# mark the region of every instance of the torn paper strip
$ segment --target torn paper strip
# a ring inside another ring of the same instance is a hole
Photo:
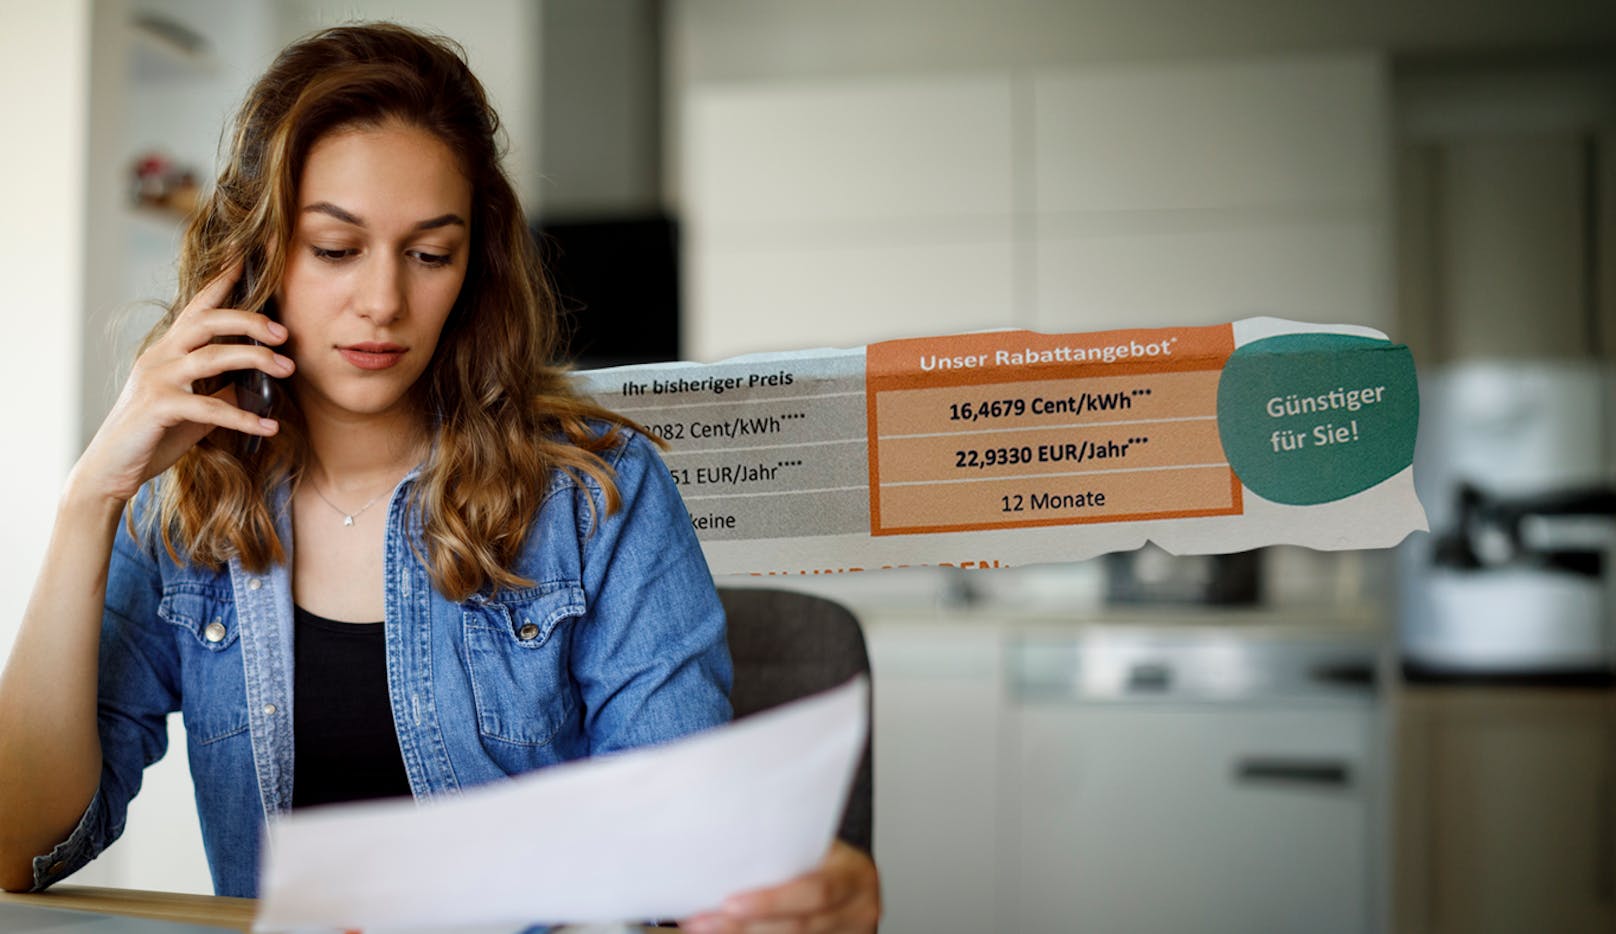
[[[1255,318],[1228,325],[1054,335],[1009,331],[889,341],[863,348],[755,355],[709,364],[680,363],[616,368],[578,374],[590,394],[667,442],[666,459],[715,574],[795,575],[929,564],[980,567],[1080,560],[1153,542],[1176,554],[1224,553],[1283,543],[1327,550],[1388,547],[1427,525],[1411,479],[1419,400],[1410,352],[1373,329]]]

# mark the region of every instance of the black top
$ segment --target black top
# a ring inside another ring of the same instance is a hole
[[[351,623],[328,620],[294,606],[294,809],[311,805],[407,795],[411,794],[397,739],[388,692],[382,623]]]

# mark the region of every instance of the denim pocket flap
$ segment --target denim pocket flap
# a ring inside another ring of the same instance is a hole
[[[468,614],[467,619],[469,627],[502,633],[509,638],[512,645],[518,649],[535,650],[546,645],[559,622],[586,614],[586,604],[582,586],[575,582],[561,582],[524,590],[499,594],[494,598],[472,598],[476,611]]]
[[[186,585],[180,585],[165,591],[158,608],[158,616],[168,623],[191,633],[200,646],[210,651],[222,651],[230,647],[238,638],[239,630],[231,599],[214,590]]]
[[[464,605],[465,643],[479,730],[484,738],[531,747],[547,746],[568,723],[577,708],[576,689],[569,676],[570,627],[559,624],[587,612],[582,587],[575,581],[498,594],[497,598],[474,597]]]

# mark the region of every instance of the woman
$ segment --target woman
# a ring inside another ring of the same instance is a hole
[[[496,118],[457,48],[393,25],[329,29],[287,48],[249,93],[235,124],[227,167],[185,234],[178,298],[144,346],[121,397],[69,476],[45,562],[0,686],[0,884],[11,890],[43,888],[79,868],[117,837],[144,767],[164,753],[166,713],[182,711],[209,866],[219,894],[253,895],[265,816],[310,804],[408,794],[426,798],[554,763],[670,739],[727,720],[730,670],[717,597],[670,476],[626,420],[576,395],[552,360],[556,322],[515,195],[498,162]],[[693,930],[872,929],[879,910],[875,869],[866,855],[837,843],[817,872],[772,889],[742,894],[687,924]],[[274,378],[263,418],[237,405],[242,373]]]

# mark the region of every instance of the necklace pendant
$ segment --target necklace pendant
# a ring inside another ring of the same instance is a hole
[[[354,525],[355,517],[351,515],[345,515],[344,518],[344,523],[343,523],[345,527],[350,527]]]

